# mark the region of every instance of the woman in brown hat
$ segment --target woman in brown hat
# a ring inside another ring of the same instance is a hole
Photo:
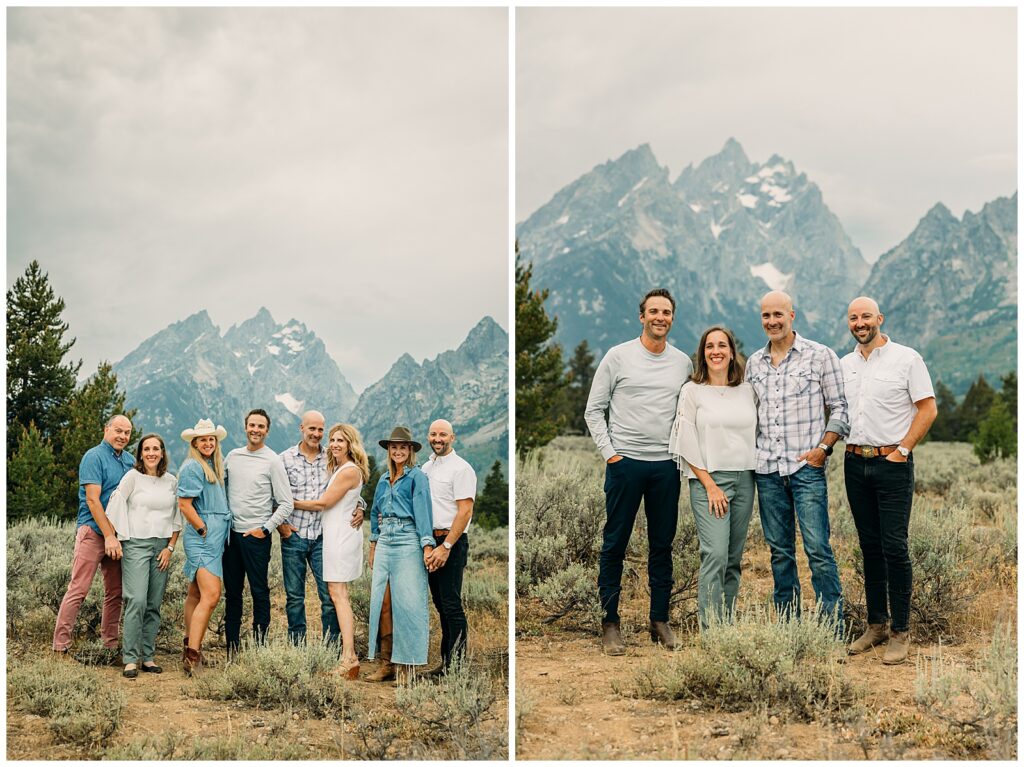
[[[390,438],[378,443],[388,451],[388,473],[382,476],[376,488],[372,510],[369,563],[373,570],[370,609],[369,658],[373,659],[379,643],[382,665],[372,679],[382,681],[394,676],[392,662],[400,668],[427,664],[429,629],[427,570],[425,560],[436,544],[432,528],[432,509],[428,478],[416,465],[416,453],[423,448],[421,443],[414,441],[409,428],[398,426],[392,432]],[[386,592],[391,596],[391,627],[382,615]]]

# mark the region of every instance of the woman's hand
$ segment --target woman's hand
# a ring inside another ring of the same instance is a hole
[[[729,501],[723,491],[713,482],[705,488],[708,498],[709,512],[718,518],[723,518],[728,512]]]
[[[434,546],[427,545],[429,546],[424,547],[423,553],[424,552],[423,556],[424,564],[428,571],[428,572],[432,572],[437,567],[432,567],[431,555],[434,550]]]
[[[158,569],[161,571],[166,571],[170,564],[172,553],[169,548],[165,548],[158,553],[157,557]]]

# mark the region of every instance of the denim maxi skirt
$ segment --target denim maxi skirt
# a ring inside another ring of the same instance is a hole
[[[377,649],[380,612],[386,587],[390,581],[393,627],[392,662],[397,664],[422,665],[428,662],[429,623],[428,602],[428,575],[423,560],[423,550],[413,520],[385,517],[382,521],[374,555],[370,604],[369,659],[374,659]]]
[[[231,520],[230,512],[199,511],[199,515],[207,527],[206,537],[201,537],[191,524],[185,523],[183,531],[183,538],[185,550],[184,572],[189,583],[195,580],[198,569],[203,568],[223,580],[223,569],[222,560],[230,528]]]

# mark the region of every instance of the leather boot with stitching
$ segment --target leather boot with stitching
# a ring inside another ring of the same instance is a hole
[[[389,634],[380,638],[380,665],[375,672],[366,676],[365,680],[371,682],[381,682],[395,680],[395,666],[391,663],[391,659],[393,644],[393,636]]]
[[[847,649],[848,654],[853,655],[862,653],[873,647],[886,641],[889,636],[888,625],[884,623],[882,624],[869,624],[866,630],[861,636],[850,644]]]
[[[186,647],[185,654],[185,658],[183,662],[183,669],[186,676],[195,676],[200,673],[201,667],[200,652]]]
[[[602,625],[602,647],[604,654],[611,656],[620,656],[625,654],[626,650],[621,634],[619,622],[604,622]]]
[[[680,646],[676,639],[672,630],[668,622],[664,621],[651,621],[650,626],[650,635],[653,642],[660,644],[671,650],[676,650]]]
[[[888,646],[882,660],[883,664],[892,665],[903,663],[906,659],[909,651],[910,639],[909,631],[895,632],[891,634]]]

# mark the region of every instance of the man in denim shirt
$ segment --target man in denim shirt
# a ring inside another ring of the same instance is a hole
[[[849,418],[838,357],[830,348],[797,335],[792,326],[795,315],[791,297],[779,290],[766,293],[761,302],[761,322],[770,343],[752,354],[747,362],[745,380],[752,384],[758,401],[758,423],[756,439],[756,480],[761,523],[771,554],[775,605],[781,616],[800,615],[800,585],[797,572],[794,516],[799,526],[810,569],[819,613],[836,623],[837,630],[841,630],[843,602],[838,572],[830,541],[825,463],[837,440],[849,434]]]

